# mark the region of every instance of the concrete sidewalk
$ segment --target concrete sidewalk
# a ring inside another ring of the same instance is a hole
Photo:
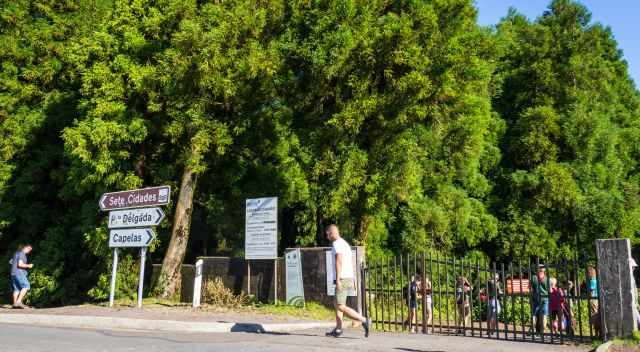
[[[0,323],[65,328],[97,329],[151,331],[159,331],[193,333],[217,333],[240,332],[269,333],[283,333],[316,328],[330,328],[336,323],[326,322],[273,323],[245,323],[223,322],[191,322],[171,320],[157,320],[110,317],[33,314],[0,314]]]
[[[160,308],[145,308],[141,309],[124,307],[110,308],[98,306],[75,306],[47,309],[30,309],[24,310],[0,309],[0,323],[65,328],[125,330],[194,333],[217,333],[240,332],[269,333],[284,333],[302,330],[320,328],[331,328],[335,323],[331,321],[319,321],[293,317],[269,314],[253,314],[249,312],[239,312],[224,310],[205,310],[180,307]]]
[[[0,339],[3,349],[9,351],[34,352],[131,352],[200,352],[223,351],[246,352],[354,352],[362,351],[381,352],[530,352],[588,352],[592,348],[582,345],[553,345],[479,338],[414,334],[373,333],[369,338],[364,338],[361,329],[350,329],[340,339],[324,337],[325,329],[315,329],[289,333],[275,334],[258,334],[226,333],[212,334],[89,330],[85,329],[66,329],[0,324]]]

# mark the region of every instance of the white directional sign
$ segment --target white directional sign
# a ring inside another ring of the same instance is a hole
[[[114,229],[110,231],[109,238],[109,247],[148,247],[155,238],[155,234],[151,228],[137,228],[135,229]]]
[[[246,199],[246,205],[245,242],[245,259],[277,259],[277,217],[278,201],[277,197],[268,197],[270,198]]]
[[[118,210],[109,212],[108,228],[127,228],[136,227],[157,226],[164,219],[165,215],[161,209],[157,207],[153,207],[151,208],[143,208],[123,210]]]

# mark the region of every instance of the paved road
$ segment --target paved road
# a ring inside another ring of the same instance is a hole
[[[364,339],[360,330],[349,331],[340,339],[326,338],[323,331],[315,330],[283,335],[239,333],[215,334],[186,334],[148,333],[124,331],[101,331],[77,330],[11,325],[0,325],[0,351],[40,352],[45,351],[75,352],[82,351],[127,351],[160,352],[195,351],[274,352],[354,351],[438,352],[455,352],[459,351],[488,352],[510,351],[519,352],[553,351],[572,352],[585,352],[591,349],[585,346],[556,346],[517,342],[506,342],[475,338],[387,334],[374,334],[368,339]]]

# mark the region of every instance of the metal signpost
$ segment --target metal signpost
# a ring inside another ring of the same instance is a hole
[[[170,186],[161,186],[141,189],[107,193],[103,194],[99,202],[99,206],[102,211],[109,211],[108,228],[111,229],[109,233],[109,247],[113,249],[113,259],[109,301],[109,306],[113,307],[116,285],[119,248],[140,248],[140,267],[137,306],[142,307],[143,285],[147,248],[155,238],[155,234],[151,226],[156,226],[161,223],[165,216],[164,212],[156,206],[169,204],[171,191]]]
[[[245,245],[245,257],[248,267],[248,294],[250,294],[250,260],[261,259],[274,259],[274,300],[277,305],[278,300],[277,267],[277,221],[278,197],[268,197],[268,198],[246,199]]]

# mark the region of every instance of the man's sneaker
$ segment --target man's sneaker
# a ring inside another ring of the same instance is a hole
[[[343,331],[342,330],[334,329],[331,331],[326,333],[325,335],[328,337],[333,337],[337,338],[341,336],[343,333]]]
[[[365,322],[363,322],[363,326],[365,334],[365,338],[368,338],[369,336],[371,325],[372,323],[370,318],[366,318]]]
[[[26,307],[21,303],[17,303],[13,305],[13,308],[16,309],[25,309]]]

